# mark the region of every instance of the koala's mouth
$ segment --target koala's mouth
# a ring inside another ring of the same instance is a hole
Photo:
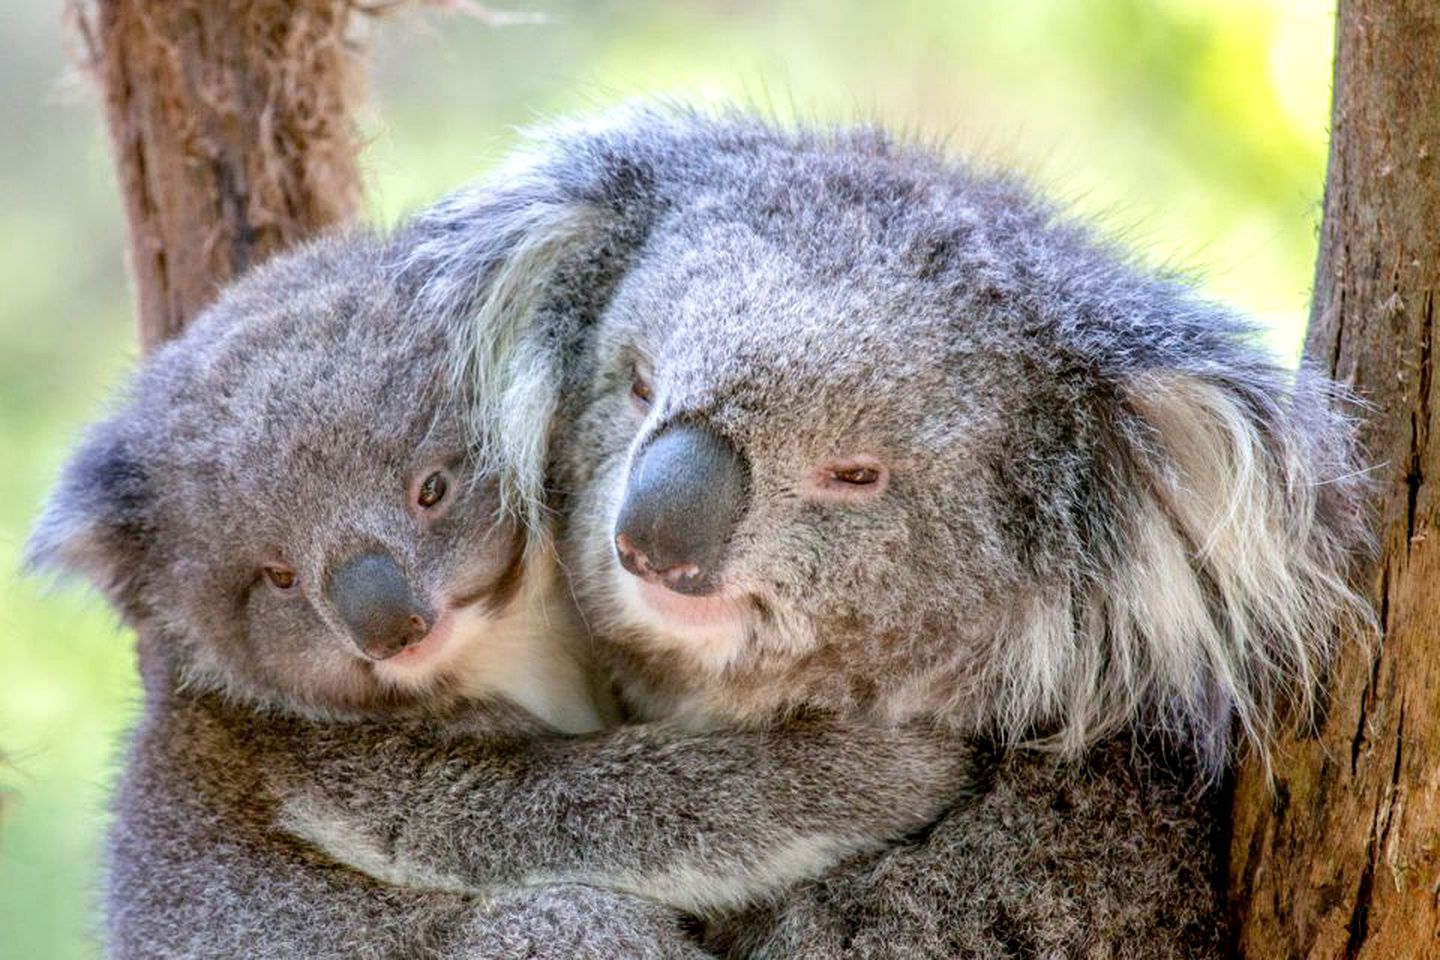
[[[426,635],[419,640],[380,662],[389,665],[405,668],[420,666],[434,659],[447,646],[454,631],[457,615],[453,607],[440,616]]]
[[[698,597],[680,594],[661,585],[632,576],[617,565],[612,582],[612,608],[621,623],[633,629],[623,631],[648,646],[680,652],[713,669],[722,670],[742,655],[747,644],[755,609],[753,601],[748,594],[728,591]]]
[[[743,619],[750,606],[744,598],[726,595],[686,596],[657,583],[631,578],[634,583],[634,591],[639,601],[668,622],[682,628],[693,627],[707,628],[737,623]]]
[[[604,592],[590,595],[600,601],[606,617],[605,629],[624,646],[682,654],[697,666],[729,681],[740,675],[726,673],[753,661],[753,655],[760,651],[769,665],[790,662],[814,652],[824,634],[813,612],[806,609],[804,597],[786,596],[741,572],[724,581],[716,593],[696,597],[672,591],[661,585],[632,575],[615,562],[605,578],[596,578]]]

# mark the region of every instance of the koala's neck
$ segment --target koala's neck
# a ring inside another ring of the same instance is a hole
[[[699,730],[740,724],[762,723],[795,710],[815,709],[852,715],[870,715],[890,723],[928,717],[965,729],[978,729],[988,720],[980,705],[983,679],[966,670],[966,660],[959,652],[937,657],[927,655],[927,650],[964,650],[963,645],[942,646],[918,636],[890,637],[878,642],[862,631],[853,643],[833,642],[797,656],[755,655],[720,668],[698,662],[677,646],[640,631],[621,631],[605,636],[601,648],[608,668],[628,708],[644,719],[666,719]]]
[[[741,723],[763,722],[793,707],[813,705],[813,691],[784,683],[785,677],[762,670],[728,671],[718,674],[695,663],[690,657],[640,631],[620,631],[603,637],[602,651],[606,668],[612,677],[628,710],[638,719],[653,720],[663,719],[699,731]]]
[[[521,589],[500,614],[488,617],[481,636],[468,645],[462,659],[454,668],[457,693],[472,698],[499,697],[518,705],[564,733],[581,733],[597,730],[615,722],[615,709],[593,666],[587,634],[548,552],[539,549],[528,562]]]

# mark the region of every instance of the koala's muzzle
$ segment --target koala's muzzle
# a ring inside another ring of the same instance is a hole
[[[640,452],[633,463],[614,533],[615,547],[622,567],[636,576],[686,595],[702,595],[715,590],[733,532],[748,505],[749,465],[729,442],[704,427],[681,423],[663,430]]]
[[[366,656],[378,660],[389,658],[422,639],[434,625],[435,615],[426,604],[416,598],[406,577],[392,558],[384,553],[368,553],[349,560],[334,572],[329,583],[328,596],[349,631],[354,642]]]

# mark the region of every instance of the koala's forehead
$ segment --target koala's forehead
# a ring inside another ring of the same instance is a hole
[[[1050,211],[1011,186],[966,175],[934,163],[884,151],[846,155],[782,150],[780,159],[752,156],[747,164],[718,161],[726,173],[681,192],[616,291],[601,336],[612,353],[630,346],[651,359],[670,399],[686,410],[738,409],[741,431],[747,408],[809,432],[924,438],[938,431],[974,439],[1001,436],[1009,411],[1062,402],[1088,382],[1071,330],[1087,296],[1099,304],[1127,280],[1125,269],[1054,222]]]
[[[1133,316],[1185,297],[1183,285],[1153,276],[1012,180],[976,172],[931,150],[899,145],[874,130],[790,133],[763,122],[740,118],[712,121],[654,111],[631,118],[605,146],[647,169],[657,212],[653,230],[620,291],[634,297],[647,282],[662,287],[676,309],[648,313],[681,316],[684,297],[717,301],[706,321],[687,331],[690,339],[710,337],[717,352],[750,319],[741,335],[759,339],[792,323],[800,331],[830,303],[834,341],[876,352],[904,341],[913,354],[989,356],[995,365],[1035,363],[1072,371],[1085,367],[1123,369],[1185,350],[1160,324],[1134,324]],[[738,309],[762,296],[787,310]],[[806,290],[817,300],[808,311],[790,309]],[[841,312],[832,307],[853,300],[866,306]],[[716,324],[723,302],[733,315]],[[751,294],[725,297],[745,284]],[[583,143],[574,155],[590,156]]]
[[[986,393],[986,380],[1006,375],[1012,332],[958,297],[940,291],[870,249],[837,267],[831,257],[818,258],[801,245],[759,235],[746,224],[719,222],[661,236],[636,270],[623,280],[612,306],[611,338],[636,341],[634,346],[664,369],[656,371],[670,388],[686,391],[680,402],[701,409],[724,398],[774,412],[793,406],[798,417],[819,406],[835,421],[884,426],[896,420],[955,415],[957,405],[977,405]],[[905,397],[925,397],[946,409],[929,411],[906,407]],[[957,376],[968,362],[987,355],[973,376]]]
[[[364,276],[319,281],[274,297],[261,288],[224,299],[161,357],[140,384],[139,410],[150,472],[170,490],[219,513],[252,508],[281,489],[298,509],[307,500],[331,499],[343,491],[394,482],[396,475],[418,467],[415,458],[461,444],[461,411],[443,389],[443,356],[438,344],[397,327],[401,315],[383,286]]]

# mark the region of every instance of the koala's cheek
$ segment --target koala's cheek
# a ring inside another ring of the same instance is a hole
[[[645,418],[638,415],[627,394],[623,397],[608,397],[603,410],[597,410],[596,415],[588,419],[581,434],[585,460],[592,468],[592,479],[624,465],[615,463],[626,459],[633,443],[642,430]]]
[[[577,587],[593,590],[603,582],[612,564],[618,569],[611,541],[611,533],[621,494],[618,469],[609,466],[597,472],[591,481],[583,486],[572,513],[569,529],[565,535],[567,562],[577,576]]]
[[[771,584],[790,606],[828,617],[838,614],[850,620],[874,607],[880,598],[888,598],[907,590],[915,575],[906,566],[907,549],[904,532],[871,525],[820,520],[809,514],[794,518],[789,524],[770,523],[770,533],[756,535],[749,549],[745,550],[742,573],[750,580]]]

